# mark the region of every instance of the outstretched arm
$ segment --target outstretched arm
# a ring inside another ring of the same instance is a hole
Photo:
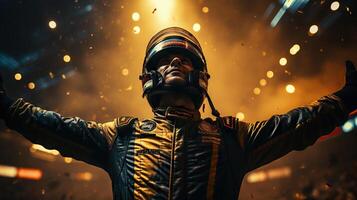
[[[340,126],[347,120],[348,114],[357,108],[357,72],[352,63],[349,61],[346,62],[346,84],[342,89],[332,95],[323,97],[310,105],[294,109],[287,113],[282,115],[273,115],[269,120],[252,123],[239,122],[238,136],[241,144],[246,153],[247,165],[247,171],[252,170],[281,157],[293,150],[302,150],[311,145],[320,137],[331,132],[336,126]]]
[[[89,122],[76,117],[64,117],[55,112],[45,110],[35,106],[21,99],[15,101],[7,96],[0,80],[0,118],[4,119],[8,127],[15,130],[34,143],[40,144],[50,149],[58,149],[63,156],[67,156],[93,164],[100,167],[105,167],[109,149],[116,133],[116,120],[104,124],[93,122]]]

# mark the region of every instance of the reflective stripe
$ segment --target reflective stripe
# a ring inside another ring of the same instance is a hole
[[[207,199],[209,200],[214,199],[215,178],[216,176],[217,164],[218,156],[219,144],[215,143],[212,143],[211,155],[211,159],[209,175],[207,189]]]

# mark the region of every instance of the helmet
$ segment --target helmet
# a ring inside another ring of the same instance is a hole
[[[177,92],[181,92],[189,95],[193,101],[197,109],[201,106],[207,91],[209,75],[207,71],[207,67],[205,58],[203,54],[202,49],[198,41],[191,33],[184,29],[179,27],[170,27],[160,31],[153,36],[149,42],[146,49],[146,53],[143,65],[142,73],[139,78],[142,82],[143,90],[143,97],[147,97],[149,104],[154,108],[158,106],[159,100],[161,94],[174,91]],[[164,80],[161,74],[157,72],[158,62],[161,58],[174,53],[186,56],[190,58],[192,62],[194,70],[188,74],[186,87],[181,87],[165,85]]]

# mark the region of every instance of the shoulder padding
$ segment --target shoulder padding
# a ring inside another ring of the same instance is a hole
[[[134,123],[138,120],[138,118],[127,116],[122,116],[117,119],[117,133],[121,135],[122,134],[129,132],[129,131],[134,128],[133,127]]]
[[[220,117],[222,128],[223,128],[231,130],[237,130],[238,126],[238,123],[239,119],[231,116]]]

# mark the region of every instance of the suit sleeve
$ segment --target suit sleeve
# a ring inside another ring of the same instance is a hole
[[[281,157],[293,150],[302,150],[315,143],[318,138],[331,132],[335,127],[343,124],[348,119],[348,113],[341,101],[337,96],[325,96],[308,106],[296,108],[285,114],[279,115],[275,115],[265,121],[259,121],[254,123],[238,122],[238,132],[239,142],[245,153],[246,157],[247,171],[252,170]]]
[[[49,149],[56,149],[64,156],[72,157],[79,160],[104,168],[106,165],[108,153],[115,138],[117,121],[115,120],[111,122],[103,123],[98,123],[90,121],[86,121],[77,117],[64,117],[57,113],[52,111],[47,111],[28,103],[21,99],[17,99],[9,108],[5,121],[8,127],[15,130],[34,143],[40,144]]]

